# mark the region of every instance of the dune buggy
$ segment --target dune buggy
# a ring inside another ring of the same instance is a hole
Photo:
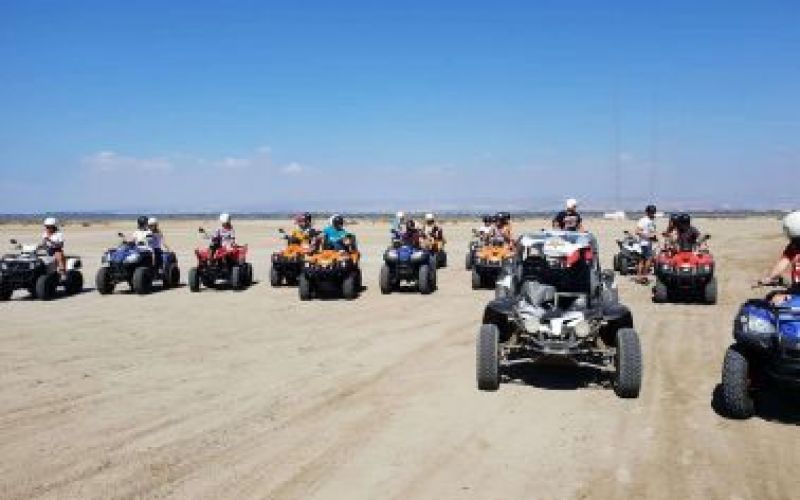
[[[559,231],[543,231],[523,235],[518,239],[517,257],[511,272],[504,276],[501,285],[509,290],[503,297],[494,299],[486,306],[481,327],[477,337],[477,385],[480,390],[498,390],[503,373],[515,365],[534,363],[547,358],[560,358],[581,366],[592,367],[603,373],[611,373],[614,389],[617,395],[624,398],[638,397],[641,385],[642,358],[638,334],[634,329],[631,311],[619,303],[613,271],[600,271],[596,240],[591,234]]]

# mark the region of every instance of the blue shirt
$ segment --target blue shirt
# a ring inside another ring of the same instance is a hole
[[[343,229],[337,229],[332,226],[328,226],[324,228],[323,233],[326,240],[331,243],[336,243],[340,241],[345,238],[348,234],[348,232],[342,228]]]

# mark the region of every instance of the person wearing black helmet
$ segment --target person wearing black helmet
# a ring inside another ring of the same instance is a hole
[[[691,224],[691,216],[686,213],[680,213],[675,218],[673,230],[669,233],[672,238],[674,245],[681,250],[691,250],[695,249],[701,239],[701,234],[699,230]]]
[[[323,247],[338,250],[347,250],[346,239],[352,236],[344,227],[344,218],[339,214],[334,214],[330,219],[330,225],[323,230]]]
[[[408,245],[414,248],[420,248],[421,233],[414,220],[409,219],[405,223],[403,231],[399,234],[400,238],[404,245]]]
[[[495,222],[496,226],[495,235],[510,243],[512,240],[511,224],[510,223],[511,215],[507,212],[498,212],[495,217]]]
[[[140,245],[149,245],[149,240],[152,234],[148,227],[148,223],[149,217],[142,215],[137,218],[137,229],[133,232],[132,236],[132,240],[135,244]]]
[[[657,210],[655,205],[650,204],[645,209],[645,214],[637,223],[635,233],[638,236],[643,259],[638,263],[638,270],[637,281],[643,284],[647,284],[648,280],[648,276],[652,267],[654,254],[653,248],[657,240],[657,230],[655,220]]]

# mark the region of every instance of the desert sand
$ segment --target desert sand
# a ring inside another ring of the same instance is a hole
[[[749,288],[778,255],[783,242],[776,219],[697,220],[699,226],[713,235],[710,245],[717,258],[721,293],[719,305],[653,305],[649,289],[618,277],[621,299],[632,308],[644,353],[644,381],[640,399],[620,400],[608,389],[573,369],[533,367],[527,380],[504,383],[496,394],[476,390],[474,341],[484,306],[494,292],[472,290],[463,262],[471,224],[446,224],[451,266],[439,272],[439,289],[432,297],[404,292],[382,297],[377,282],[382,250],[387,242],[387,224],[362,221],[352,228],[361,239],[366,290],[357,301],[328,300],[301,303],[294,288],[272,289],[267,282],[270,253],[280,247],[275,221],[243,221],[235,224],[241,241],[249,243],[258,284],[243,292],[205,290],[194,295],[185,287],[143,297],[130,294],[123,285],[113,296],[101,296],[92,289],[101,252],[132,225],[118,222],[66,227],[68,250],[83,257],[87,290],[78,296],[42,303],[19,292],[0,309],[0,499],[232,498],[319,499],[678,498],[773,499],[799,497],[800,409],[797,399],[777,392],[756,419],[731,421],[715,413],[713,398],[737,305],[756,293]],[[170,245],[178,251],[184,279],[192,263],[198,223],[213,227],[213,221],[166,221],[161,224]],[[615,238],[633,222],[590,220],[588,225],[599,237],[604,265],[610,267]],[[2,225],[0,240],[36,238],[39,227]],[[543,228],[545,220],[516,223],[515,230]]]

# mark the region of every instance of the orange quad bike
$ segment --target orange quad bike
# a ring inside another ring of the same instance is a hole
[[[494,288],[497,280],[503,268],[511,264],[513,259],[514,253],[512,245],[504,239],[500,237],[495,237],[475,249],[472,265],[472,287],[474,290],[486,288]]]
[[[349,235],[334,247],[326,246],[320,250],[304,257],[302,270],[298,278],[298,289],[300,299],[304,301],[324,295],[339,295],[348,300],[353,300],[360,294],[362,283],[362,275],[360,267],[360,261],[361,255],[357,248],[355,236]]]
[[[287,243],[286,247],[279,251],[273,253],[271,258],[270,283],[272,287],[278,287],[283,285],[284,283],[290,286],[296,286],[300,275],[302,271],[305,257],[312,254],[316,245],[314,241],[317,236],[317,231],[310,235],[312,241],[302,240],[286,233],[282,228],[278,230]]]

